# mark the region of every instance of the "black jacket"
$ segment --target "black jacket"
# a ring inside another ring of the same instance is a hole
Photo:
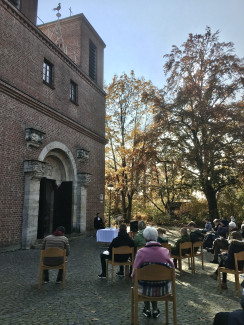
[[[109,247],[109,259],[113,258],[112,257],[112,249],[114,246],[114,248],[122,246],[125,246],[134,247],[134,243],[133,239],[129,236],[127,232],[123,231],[119,231],[118,236],[119,237],[114,238]],[[129,255],[115,255],[115,260],[118,262],[124,262],[128,260]]]
[[[244,242],[237,240],[232,240],[229,246],[228,251],[228,256],[226,260],[224,261],[224,265],[226,268],[235,269],[235,262],[234,253],[238,253],[239,252],[244,251]],[[243,261],[239,263],[239,269],[243,267],[244,267],[244,263]]]

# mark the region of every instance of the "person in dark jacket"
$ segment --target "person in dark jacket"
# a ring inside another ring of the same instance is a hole
[[[181,237],[177,240],[174,246],[172,247],[171,252],[172,255],[179,255],[179,252],[180,244],[186,242],[190,242],[190,237],[187,231],[187,229],[186,227],[182,227],[180,230]],[[177,268],[177,259],[174,258],[173,260],[174,262],[175,268]],[[188,253],[188,250],[183,250],[183,253],[186,254]]]
[[[244,325],[244,295],[243,295],[240,302],[242,309],[231,312],[220,312],[216,314],[214,320],[213,325]],[[242,286],[244,286],[244,282],[243,280]]]
[[[212,249],[210,250],[209,251],[214,254],[214,257],[212,261],[209,262],[213,263],[218,264],[218,257],[220,253],[221,249],[227,250],[229,245],[229,241],[231,238],[231,234],[236,228],[236,223],[231,221],[228,225],[228,234],[229,234],[228,238],[227,238],[220,236],[220,237],[215,239],[213,243]]]
[[[95,218],[94,219],[94,227],[96,230],[103,229],[105,228],[103,219],[100,217],[99,218],[99,213],[97,213]]]
[[[134,247],[134,243],[133,239],[129,236],[127,232],[127,228],[126,224],[122,223],[120,226],[119,230],[118,237],[114,238],[110,245],[109,244],[108,253],[107,255],[106,252],[101,253],[100,256],[101,261],[102,273],[97,277],[102,278],[106,278],[106,259],[112,259],[112,247],[116,248],[121,246],[125,246]],[[115,261],[120,262],[124,262],[128,260],[129,256],[127,255],[115,255]],[[124,271],[123,266],[122,267],[121,265],[120,270],[117,274],[118,275],[123,275]]]
[[[222,254],[221,259],[221,260],[218,267],[221,267],[223,266],[230,269],[235,269],[235,259],[234,254],[239,252],[244,251],[244,242],[242,241],[242,237],[240,233],[237,231],[233,231],[232,234],[232,238],[233,238],[230,243],[228,250],[228,253],[226,253]],[[227,273],[223,272],[222,287],[222,289],[227,289]],[[216,270],[211,276],[213,279],[217,280],[218,274],[218,268]],[[244,267],[244,263],[241,261],[239,265],[240,270]]]

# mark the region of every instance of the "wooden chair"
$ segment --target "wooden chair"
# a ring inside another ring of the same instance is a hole
[[[161,243],[162,247],[167,248],[168,249],[170,254],[171,254],[171,244],[167,243]]]
[[[113,246],[112,251],[112,258],[111,260],[107,259],[106,262],[106,278],[108,281],[108,266],[110,263],[112,267],[111,274],[111,280],[113,285],[113,274],[114,266],[126,266],[125,274],[128,279],[129,275],[129,266],[133,267],[134,261],[134,247],[125,246],[122,246],[115,248]],[[115,261],[115,255],[125,255],[123,254],[130,255],[130,257],[127,261],[123,262],[119,262]]]
[[[192,255],[193,267],[192,265],[193,269],[193,273],[195,273],[195,258],[199,256],[201,256],[202,265],[202,269],[204,269],[204,265],[203,252],[203,242],[201,241],[196,242],[192,243]],[[198,250],[195,249],[199,248],[198,249]]]
[[[63,289],[65,285],[66,267],[66,250],[55,247],[51,247],[44,250],[41,250],[40,257],[39,277],[38,289],[40,289],[41,285],[43,282],[43,272],[44,270],[63,269],[62,286]],[[59,265],[55,266],[49,266],[44,264],[43,262],[44,258],[48,258],[46,257],[50,258],[54,258],[53,257],[57,258],[61,258],[63,259],[63,263]]]
[[[218,269],[219,287],[219,291],[222,292],[221,279],[221,272],[223,273],[227,273],[234,274],[235,276],[235,282],[236,290],[238,291],[238,295],[241,297],[242,295],[240,286],[239,281],[239,275],[243,273],[244,273],[244,266],[241,271],[238,268],[238,262],[243,261],[244,261],[244,251],[242,251],[238,253],[234,253],[235,259],[235,269],[230,269],[223,267],[219,267]]]
[[[192,242],[183,242],[185,243],[180,243],[179,248],[179,255],[177,255],[171,254],[171,257],[178,260],[178,268],[180,271],[180,276],[182,273],[182,260],[187,258],[188,259],[188,263],[189,269],[191,266],[191,270],[193,274],[193,263],[192,246]],[[183,250],[185,250],[188,249],[189,251],[189,253],[183,255]]]
[[[134,287],[131,288],[131,325],[138,325],[138,301],[165,301],[166,325],[169,321],[168,312],[168,302],[171,301],[173,302],[173,324],[177,325],[176,304],[176,296],[175,273],[175,268],[169,268],[165,266],[157,264],[151,264],[144,267],[135,270],[134,281]],[[140,280],[153,281],[157,281],[168,280],[172,282],[172,293],[169,293],[164,296],[154,297],[146,296],[138,292],[138,281]]]

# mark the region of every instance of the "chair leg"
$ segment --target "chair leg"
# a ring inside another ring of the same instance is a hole
[[[177,325],[177,320],[176,307],[176,303],[177,302],[173,301],[173,324],[176,325]]]
[[[179,266],[180,276],[182,273],[182,261],[180,258],[178,261]]]
[[[135,296],[134,298],[134,325],[138,325],[138,301],[135,301]]]
[[[222,292],[221,279],[221,273],[219,269],[218,268],[218,272],[219,284],[219,291]]]
[[[41,267],[39,270],[39,276],[38,287],[39,291],[42,284],[43,280],[43,271]]]
[[[106,279],[108,282],[108,260],[106,260]]]
[[[165,303],[165,310],[166,320],[166,324],[169,324],[168,310],[168,300],[166,300]]]
[[[238,296],[241,298],[242,295],[239,281],[239,274],[235,274],[235,281],[236,289],[238,292]]]
[[[203,253],[203,251],[201,256],[202,258],[202,270],[204,270],[204,264]]]
[[[132,286],[131,289],[131,325],[134,325],[134,291]]]
[[[113,275],[114,271],[113,273],[114,269],[113,271],[114,265],[112,263],[111,276],[111,281],[113,285]]]
[[[63,270],[62,285],[62,289],[64,289],[66,280],[66,266],[64,266]]]

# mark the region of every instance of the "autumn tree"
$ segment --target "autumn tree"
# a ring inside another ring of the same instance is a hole
[[[243,173],[243,142],[244,132],[243,123],[244,119],[243,112],[243,89],[242,76],[244,71],[243,61],[234,54],[233,43],[219,42],[219,32],[212,33],[208,26],[204,35],[190,34],[187,40],[181,47],[173,46],[170,54],[165,55],[166,61],[164,68],[165,73],[168,77],[166,86],[161,96],[155,98],[155,107],[157,111],[155,121],[159,134],[159,144],[168,155],[172,151],[177,152],[180,157],[181,169],[190,172],[195,181],[204,193],[208,202],[209,216],[213,219],[219,217],[216,194],[230,185],[239,183],[239,174]],[[152,99],[149,93],[147,99]]]
[[[152,123],[152,116],[150,110],[150,102],[145,103],[141,100],[144,92],[151,92],[154,88],[150,81],[146,81],[142,78],[136,78],[132,70],[130,75],[124,74],[121,77],[115,76],[112,82],[106,89],[107,94],[106,101],[106,130],[108,142],[106,149],[106,177],[107,183],[112,183],[117,191],[120,195],[120,200],[122,213],[126,221],[131,220],[131,215],[133,199],[135,195],[139,190],[143,172],[145,168],[150,149],[143,134],[145,133],[149,124]]]

